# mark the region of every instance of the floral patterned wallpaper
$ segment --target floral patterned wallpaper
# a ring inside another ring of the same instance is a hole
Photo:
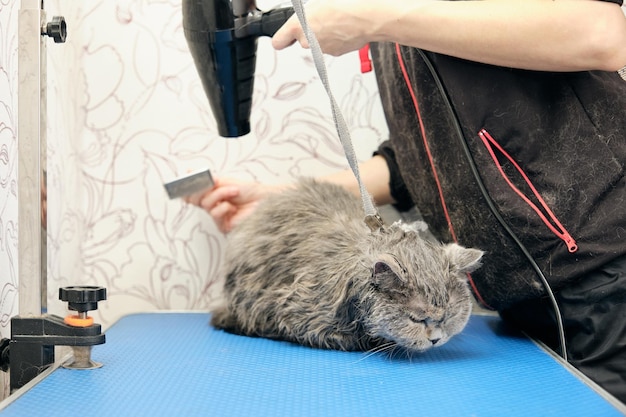
[[[7,329],[11,316],[17,313],[17,188],[16,177],[17,167],[17,14],[19,5],[17,1],[0,1],[0,333],[2,337],[7,337],[11,334]]]
[[[66,44],[47,43],[48,75],[48,301],[50,313],[65,315],[65,306],[58,299],[58,287],[70,285],[97,285],[107,287],[108,298],[93,316],[106,327],[125,314],[157,310],[207,310],[217,297],[220,264],[223,254],[223,238],[206,213],[179,200],[169,201],[161,183],[191,170],[209,166],[215,175],[282,183],[300,175],[318,175],[348,167],[337,137],[326,93],[318,78],[309,52],[296,46],[280,52],[273,51],[268,38],[259,38],[251,134],[234,140],[219,137],[183,34],[180,0],[97,0],[89,1],[51,0],[44,2],[48,20],[57,14],[66,17],[68,32]],[[17,314],[17,137],[17,22],[18,0],[0,0],[0,332],[6,338],[10,316]],[[365,159],[387,134],[373,74],[361,74],[357,53],[326,60],[334,94],[351,129],[358,158]],[[256,2],[261,9],[269,9],[275,2]]]

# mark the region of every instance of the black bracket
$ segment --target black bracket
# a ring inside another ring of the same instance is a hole
[[[3,371],[10,370],[10,384],[11,392],[22,387],[45,370],[55,362],[54,346],[63,346],[81,347],[98,345],[105,343],[105,336],[101,330],[101,325],[97,324],[84,325],[80,327],[66,323],[67,319],[54,315],[46,315],[38,317],[26,317],[16,316],[11,319],[11,340],[3,339],[0,343],[0,367]],[[71,301],[70,309],[79,311],[81,313],[97,308],[97,302],[106,298],[106,291],[99,287],[68,287],[60,290],[60,298],[67,300],[68,294]]]

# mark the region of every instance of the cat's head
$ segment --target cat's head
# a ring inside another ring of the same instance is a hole
[[[433,347],[442,345],[464,328],[471,314],[472,304],[467,275],[479,267],[483,251],[467,248],[454,244],[444,244],[432,243],[408,233],[393,248],[378,255],[372,269],[368,324],[370,334],[392,342],[409,352],[424,351]]]

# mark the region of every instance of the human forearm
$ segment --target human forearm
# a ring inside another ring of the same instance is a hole
[[[394,202],[391,196],[389,186],[389,170],[383,157],[379,156],[375,156],[359,165],[359,172],[362,180],[368,192],[373,198],[377,205],[389,204]],[[345,170],[319,178],[322,180],[340,185],[344,187],[356,195],[360,193],[357,180],[351,170]]]
[[[567,71],[596,69],[603,70],[617,70],[626,64],[626,18],[617,4],[594,0],[485,0],[481,1],[385,0],[312,0],[307,5],[308,20],[317,37],[324,52],[334,55],[339,55],[359,48],[370,41],[388,41],[489,64],[536,70]],[[273,45],[280,50],[296,40],[307,45],[298,23],[295,19],[286,24],[274,37]]]
[[[593,69],[616,70],[626,65],[626,18],[616,4],[592,0],[571,0],[563,1],[541,0],[487,0],[483,1],[435,1],[424,3],[416,2],[413,8],[405,2],[396,6],[385,25],[381,26],[376,37],[436,52],[495,65],[536,70],[564,71]]]

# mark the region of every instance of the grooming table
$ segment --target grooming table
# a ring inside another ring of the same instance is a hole
[[[373,354],[319,350],[284,342],[238,336],[215,330],[208,325],[209,315],[202,313],[148,313],[125,316],[106,332],[106,344],[93,347],[92,358],[104,364],[102,368],[90,370],[73,370],[58,368],[44,374],[2,403],[1,417],[18,416],[32,417],[103,416],[125,417],[136,416],[283,416],[358,417],[377,416],[568,416],[624,416],[626,409],[605,393],[584,382],[575,371],[522,335],[508,328],[495,316],[473,315],[465,330],[443,346],[408,360]]]

